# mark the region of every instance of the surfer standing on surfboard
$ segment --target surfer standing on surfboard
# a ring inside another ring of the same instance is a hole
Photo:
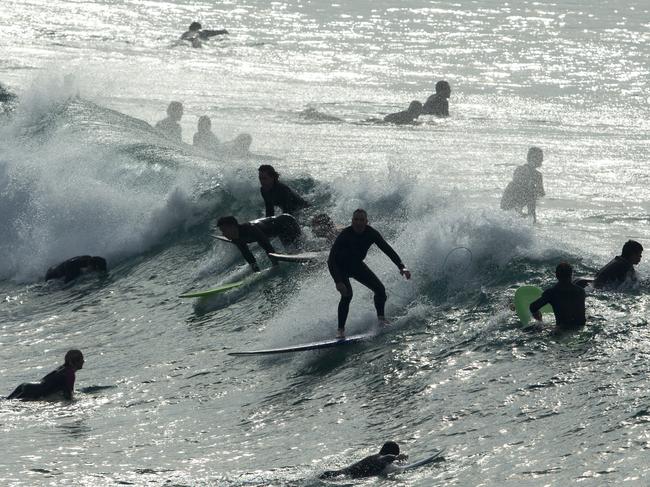
[[[560,262],[556,268],[556,275],[558,283],[544,291],[541,297],[532,303],[529,308],[531,313],[536,320],[541,321],[542,317],[540,311],[543,306],[547,304],[551,304],[555,316],[556,326],[559,331],[571,331],[579,329],[584,326],[586,321],[585,314],[585,292],[583,288],[573,283],[572,280],[573,268],[568,262]]]
[[[277,236],[287,249],[295,248],[301,233],[300,226],[291,215],[283,214],[276,217],[263,218],[247,223],[239,224],[234,216],[220,217],[216,224],[224,236],[232,241],[238,248],[245,259],[251,266],[255,272],[260,272],[259,267],[254,256],[248,247],[249,243],[257,242],[268,255],[276,252],[269,239]],[[278,260],[270,255],[268,256],[274,266],[278,264]]]
[[[405,266],[396,252],[384,239],[378,231],[368,225],[367,211],[358,208],[353,214],[351,226],[347,227],[341,231],[331,248],[328,260],[329,271],[341,296],[338,308],[338,325],[337,338],[345,338],[345,325],[353,295],[350,278],[353,278],[374,292],[374,302],[380,326],[386,324],[384,309],[387,297],[384,285],[363,261],[370,247],[375,244],[385,253],[398,268],[401,274],[410,279],[411,273]]]

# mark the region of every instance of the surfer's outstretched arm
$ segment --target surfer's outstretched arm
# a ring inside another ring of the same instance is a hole
[[[222,29],[220,30],[201,30],[199,34],[200,39],[205,40],[209,38],[214,36],[221,35],[229,34],[228,30]]]

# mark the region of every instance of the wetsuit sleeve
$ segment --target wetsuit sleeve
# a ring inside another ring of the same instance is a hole
[[[250,250],[247,244],[241,240],[233,241],[233,242],[237,247],[240,251],[242,255],[247,262],[249,264],[254,267],[258,266],[257,265],[256,259]]]
[[[391,260],[400,270],[406,268],[400,258],[396,252],[384,239],[379,232],[373,229],[374,235],[374,242]]]
[[[532,315],[533,314],[540,310],[545,305],[550,303],[551,299],[551,293],[549,289],[543,292],[541,297],[529,305],[529,309]]]
[[[228,31],[224,29],[220,30],[201,30],[199,34],[200,39],[204,40],[209,38],[213,36],[219,35],[228,34]]]
[[[328,268],[333,279],[335,283],[343,282],[343,275],[337,263],[338,254],[339,254],[343,239],[345,238],[345,234],[341,232],[335,241],[331,248],[328,258]]]
[[[263,198],[265,205],[265,215],[266,217],[270,217],[274,216],[274,212],[275,212],[271,194],[269,193],[271,192],[264,192],[261,188],[260,191]]]
[[[267,254],[276,252],[269,239],[264,232],[254,225],[251,226],[252,235],[257,243],[264,249]],[[269,256],[270,260],[274,263],[278,261],[273,257]]]

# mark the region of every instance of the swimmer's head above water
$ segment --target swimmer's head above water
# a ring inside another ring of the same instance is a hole
[[[396,455],[396,456],[400,454],[400,450],[399,446],[396,442],[392,441],[389,441],[385,443],[384,444],[380,450],[379,454],[382,455]]]
[[[64,359],[64,365],[72,368],[75,370],[79,370],[83,368],[83,365],[85,361],[82,353],[80,350],[72,349],[67,352]]]
[[[447,81],[443,80],[441,80],[436,83],[435,87],[436,93],[437,94],[441,95],[446,98],[449,98],[451,93],[451,89],[450,85]]]
[[[191,32],[196,32],[201,30],[202,29],[202,25],[198,22],[195,21],[191,23],[188,29]]]
[[[529,166],[535,167],[539,167],[542,165],[543,157],[543,152],[541,148],[533,146],[529,148],[527,156],[527,162]]]
[[[181,102],[173,101],[169,103],[167,110],[167,114],[169,118],[175,121],[180,121],[183,115],[183,106]]]
[[[197,128],[199,132],[209,132],[211,129],[211,121],[210,117],[204,115],[198,118]]]

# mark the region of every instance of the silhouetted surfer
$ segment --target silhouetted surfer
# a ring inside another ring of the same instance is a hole
[[[59,279],[63,278],[66,283],[76,278],[85,273],[92,272],[96,272],[103,273],[107,272],[107,264],[104,258],[97,256],[84,255],[75,257],[48,269],[45,278],[46,281],[52,279]]]
[[[250,151],[250,147],[252,143],[252,136],[246,133],[242,133],[235,137],[232,141],[228,141],[223,144],[222,149],[226,154],[239,157],[245,157],[251,155]],[[258,156],[256,156],[260,158],[264,158],[266,156]]]
[[[556,326],[559,331],[570,331],[579,329],[584,326],[586,321],[585,314],[585,292],[583,288],[573,283],[572,284],[573,267],[568,263],[562,262],[557,265],[555,273],[558,280],[558,283],[544,291],[541,297],[532,303],[529,308],[531,313],[535,319],[541,321],[542,317],[539,310],[547,304],[551,304],[555,316]]]
[[[211,152],[218,152],[221,148],[221,143],[211,129],[211,119],[206,115],[199,117],[197,125],[197,131],[193,137],[193,145],[198,148]]]
[[[279,173],[270,165],[261,165],[258,169],[259,179],[261,187],[260,189],[265,205],[266,217],[274,216],[276,206],[280,208],[283,213],[295,215],[295,213],[310,205],[305,200],[289,187],[279,181]]]
[[[349,306],[353,296],[350,278],[354,279],[374,292],[374,302],[380,326],[386,324],[384,308],[387,297],[384,286],[377,276],[373,273],[363,261],[370,247],[375,244],[385,253],[398,268],[401,274],[410,279],[411,273],[404,265],[396,252],[383,238],[380,233],[369,225],[366,210],[358,209],[353,213],[351,226],[345,228],[339,235],[332,246],[328,260],[329,271],[341,296],[338,308],[338,326],[337,337],[342,339],[345,335],[345,326],[349,310]]]
[[[390,466],[392,466],[393,462],[406,459],[406,455],[400,453],[400,449],[398,443],[391,441],[387,441],[381,448],[378,454],[369,456],[341,470],[326,471],[319,476],[320,479],[328,479],[340,476],[348,476],[352,478],[359,478],[383,475],[390,473]]]
[[[205,41],[214,36],[228,34],[228,31],[224,29],[218,30],[202,30],[202,25],[198,22],[192,22],[187,31],[180,36],[179,40],[185,41],[189,41],[193,47],[198,48],[203,46],[201,41]]]
[[[627,281],[636,281],[637,277],[633,266],[639,263],[642,257],[643,248],[641,244],[633,240],[628,240],[624,245],[620,256],[617,256],[605,266],[599,270],[595,277],[593,284],[594,288],[600,288],[609,286],[614,287],[619,286]]]
[[[451,94],[451,89],[449,84],[447,81],[441,80],[436,83],[435,87],[436,93],[430,96],[423,105],[422,114],[433,115],[440,117],[449,117],[449,105],[448,100]]]
[[[410,104],[407,110],[395,113],[390,114],[384,117],[383,121],[387,123],[398,124],[413,124],[417,118],[421,115],[422,111],[422,105],[420,101],[414,100]]]
[[[268,253],[277,253],[269,240],[274,237],[278,237],[286,249],[294,249],[301,234],[301,230],[295,219],[291,215],[283,214],[276,217],[264,218],[247,223],[239,224],[235,217],[231,216],[222,217],[217,221],[217,225],[224,236],[232,241],[238,248],[245,259],[251,266],[255,272],[259,272],[259,267],[254,256],[248,247],[249,243],[256,242]],[[277,260],[271,256],[268,256],[273,265],[278,265]]]
[[[180,124],[178,123],[181,119],[183,115],[183,106],[181,102],[173,101],[168,105],[167,112],[168,117],[156,123],[155,127],[162,132],[169,138],[178,142],[182,142],[182,130]]]
[[[66,400],[71,400],[73,396],[74,387],[76,376],[76,371],[82,369],[84,362],[83,354],[78,350],[69,350],[66,354],[64,360],[64,364],[52,372],[43,377],[39,383],[24,383],[18,386],[6,399],[36,400],[43,399],[54,394],[61,393]]]
[[[531,147],[528,152],[527,157],[527,164],[517,167],[514,172],[512,181],[507,186],[504,191],[501,201],[501,209],[506,210],[515,210],[523,215],[523,207],[527,206],[528,216],[532,216],[534,222],[536,222],[536,201],[545,195],[543,184],[543,175],[536,169],[542,165],[543,157],[543,150],[537,147]]]

